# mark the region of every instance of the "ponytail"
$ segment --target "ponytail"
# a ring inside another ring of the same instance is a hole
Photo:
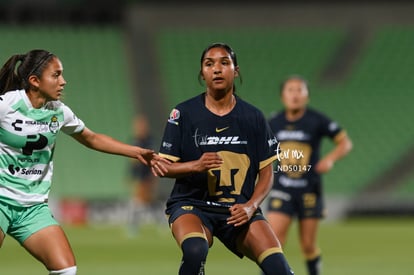
[[[21,54],[13,55],[3,66],[0,71],[0,95],[1,95],[8,91],[20,89],[25,89],[27,92],[31,87],[29,82],[29,78],[32,74],[40,78],[44,69],[49,62],[55,55],[45,50],[39,50],[37,49],[29,51],[27,54]]]
[[[0,71],[0,95],[4,94],[7,91],[14,90],[22,88],[22,84],[23,80],[21,76],[19,75],[18,70],[16,67],[19,62],[21,62],[20,65],[24,60],[26,56],[26,55],[17,54],[12,56],[8,60],[3,66]]]

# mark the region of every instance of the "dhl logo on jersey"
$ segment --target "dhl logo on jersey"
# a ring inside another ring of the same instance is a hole
[[[214,136],[210,136],[206,137],[199,142],[199,145],[209,145],[228,144],[247,144],[247,141],[243,141],[239,140],[239,136],[226,136],[222,137]]]

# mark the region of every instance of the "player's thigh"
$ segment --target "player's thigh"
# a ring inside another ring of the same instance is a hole
[[[271,248],[279,247],[280,249],[281,245],[278,239],[268,223],[264,220],[258,220],[251,223],[247,229],[239,236],[237,240],[238,248],[244,255],[253,260],[255,260],[265,251]]]
[[[58,270],[73,266],[76,264],[74,254],[66,236],[62,228],[58,225],[51,225],[36,232],[29,237],[23,242],[23,246],[28,252],[45,265],[48,270]]]
[[[285,244],[287,237],[289,228],[292,222],[292,217],[282,212],[273,211],[269,211],[267,215],[267,219],[272,229],[282,244],[282,245]]]
[[[202,236],[206,239],[211,246],[213,238],[211,233],[204,225],[201,219],[197,215],[193,214],[185,214],[180,216],[172,223],[171,228],[174,237],[179,245],[189,236]]]
[[[7,230],[9,226],[9,221],[10,219],[7,214],[6,216],[6,210],[5,210],[1,208],[6,207],[0,203],[0,249],[6,236]],[[4,210],[5,212],[3,212]]]

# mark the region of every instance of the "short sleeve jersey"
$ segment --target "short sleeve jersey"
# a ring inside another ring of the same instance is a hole
[[[322,138],[327,137],[332,139],[339,138],[341,133],[344,133],[338,125],[338,124],[319,112],[310,108],[308,108],[300,119],[293,121],[286,120],[285,112],[281,112],[270,119],[269,124],[279,143],[278,154],[278,160],[275,167],[275,183],[284,174],[284,179],[289,178],[291,179],[290,183],[294,185],[296,180],[299,184],[304,179],[308,182],[320,182],[320,176],[313,170],[320,157],[320,149]]]
[[[0,200],[15,206],[30,206],[47,201],[52,179],[53,167],[53,156],[55,145],[55,140],[60,130],[67,134],[71,134],[83,131],[84,123],[74,115],[70,109],[60,101],[53,101],[38,109],[32,107],[31,103],[24,90],[9,91],[0,97]]]
[[[204,173],[196,173],[188,176],[177,178],[167,205],[180,201],[190,202],[195,205],[206,206],[228,207],[236,203],[243,203],[249,200],[253,194],[257,175],[260,169],[272,163],[276,158],[276,144],[275,139],[264,116],[258,109],[237,97],[237,103],[231,112],[223,116],[218,116],[208,110],[205,106],[205,94],[203,93],[176,106],[170,114],[165,130],[160,150],[160,155],[174,162],[185,162],[199,159],[204,152],[217,152],[225,162],[219,168],[210,170]]]

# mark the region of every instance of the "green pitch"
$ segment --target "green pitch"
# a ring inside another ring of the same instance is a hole
[[[335,223],[321,223],[319,242],[322,248],[324,264],[324,275],[367,275],[412,274],[412,247],[414,243],[414,219],[366,219]],[[180,252],[167,227],[159,227],[148,225],[143,228],[135,238],[128,238],[123,227],[64,227],[77,257],[79,275],[113,275],[130,274],[159,275],[177,274],[178,266],[181,258]],[[0,251],[0,274],[9,275],[27,274],[32,275],[44,275],[48,272],[11,238],[7,237]],[[241,260],[229,252],[216,240],[208,256],[206,268],[206,274],[221,275],[235,274],[244,275],[259,275],[259,271],[255,264],[247,259]],[[289,241],[284,249],[287,257],[297,275],[306,275],[302,258],[298,246],[295,227],[290,233]]]

